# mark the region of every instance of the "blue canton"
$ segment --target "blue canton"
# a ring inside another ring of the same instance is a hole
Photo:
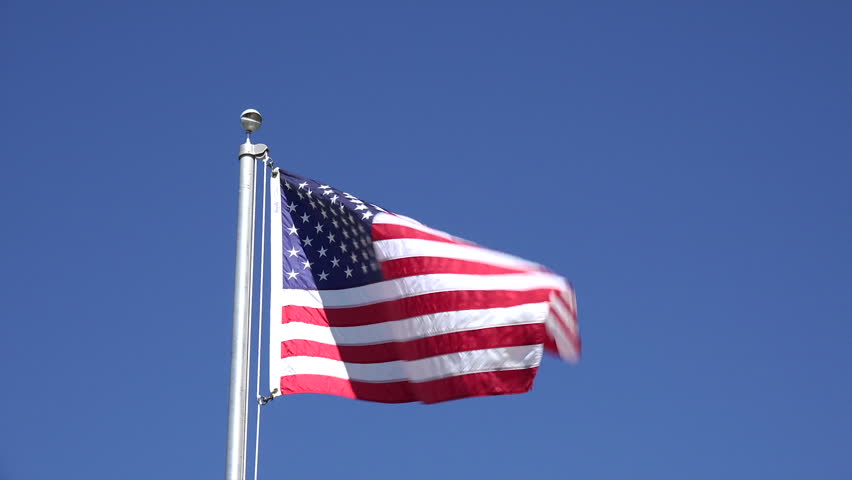
[[[314,290],[332,290],[348,288],[376,282],[382,280],[380,268],[374,252],[371,235],[372,218],[385,209],[361,200],[353,195],[279,169],[278,176],[281,183],[281,203],[283,250],[283,287]]]

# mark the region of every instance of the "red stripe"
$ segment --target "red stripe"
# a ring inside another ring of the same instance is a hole
[[[488,275],[519,273],[526,273],[532,271],[529,269],[504,267],[473,261],[442,257],[412,257],[389,260],[382,262],[381,266],[384,279],[388,280],[416,275],[433,274],[465,274]]]
[[[395,224],[373,224],[371,233],[374,240],[413,239],[418,239],[429,240],[447,243],[466,245],[471,245],[470,243],[456,239],[449,238],[409,227]]]
[[[437,335],[409,341],[355,346],[333,345],[307,340],[289,340],[281,343],[281,358],[293,356],[304,356],[321,357],[351,363],[377,363],[401,360],[410,361],[434,356],[466,351],[494,348],[541,344],[547,339],[545,324],[533,324],[496,327]]]
[[[461,398],[482,396],[525,393],[531,389],[538,367],[524,369],[486,372],[455,376],[421,383],[399,382],[375,383],[346,380],[327,376],[306,374],[285,376],[280,378],[280,390],[282,394],[307,393],[315,393],[330,394],[369,401],[388,403],[401,403],[419,401],[426,403],[436,403]]]
[[[553,289],[535,289],[526,291],[501,290],[483,291],[478,290],[441,292],[431,293],[360,306],[344,308],[317,308],[298,306],[282,306],[282,323],[299,322],[323,326],[333,326],[338,327],[368,325],[418,316],[444,312],[508,307],[532,303],[548,301]]]
[[[544,349],[547,351],[554,353],[558,355],[559,352],[558,347],[553,337],[549,336],[548,336],[543,343]]]
[[[557,292],[554,296],[559,302],[569,313],[572,317],[572,320],[576,323],[577,319],[577,315],[572,305],[565,299],[563,294],[567,292]]]
[[[577,355],[580,355],[581,351],[581,342],[579,336],[574,333],[567,325],[564,319],[562,319],[556,310],[550,307],[550,312],[554,317],[557,321],[557,323],[571,344]]]

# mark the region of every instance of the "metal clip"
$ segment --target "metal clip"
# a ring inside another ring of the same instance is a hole
[[[260,395],[257,398],[257,402],[259,406],[261,406],[265,405],[271,401],[275,399],[274,393],[277,392],[277,388],[273,393],[268,396],[264,396]]]

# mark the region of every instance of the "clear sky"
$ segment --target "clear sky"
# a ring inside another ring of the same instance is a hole
[[[96,2],[1,1],[0,6],[2,190],[0,373],[0,479],[88,479],[223,478],[231,332],[240,112],[249,106],[261,110],[266,120],[255,140],[269,145],[278,166],[321,180],[453,234],[545,264],[574,281],[578,295],[585,356],[578,367],[547,358],[530,394],[456,401],[433,406],[374,404],[329,396],[303,395],[280,398],[264,409],[261,478],[738,479],[850,479],[852,470],[852,12],[849,1],[554,1]]]

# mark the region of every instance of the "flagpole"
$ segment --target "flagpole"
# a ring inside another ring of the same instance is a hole
[[[255,195],[255,160],[266,154],[268,149],[264,144],[252,145],[251,140],[251,133],[259,129],[262,121],[262,116],[256,110],[248,109],[241,114],[241,123],[246,133],[246,142],[240,146],[239,155],[240,172],[237,229],[232,346],[226,462],[226,480],[244,480],[246,468],[246,441],[247,431],[250,322],[250,304],[252,292],[253,236],[255,225],[253,206]]]

